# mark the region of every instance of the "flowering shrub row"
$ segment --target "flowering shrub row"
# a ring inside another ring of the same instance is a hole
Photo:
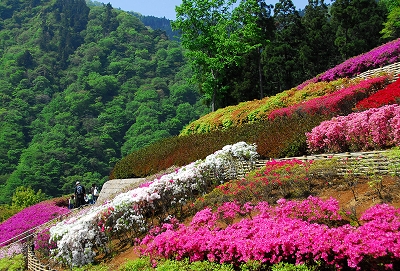
[[[346,116],[342,116],[336,117],[328,121],[324,121],[318,126],[312,129],[312,131],[306,134],[309,151],[314,152],[334,152],[355,151],[375,149],[382,149],[400,145],[400,106],[396,104],[384,106],[379,108],[372,108],[363,112],[353,113]]]
[[[273,110],[289,106],[317,97],[332,93],[341,88],[358,84],[361,79],[351,80],[345,77],[331,82],[320,82],[309,85],[300,90],[293,88],[289,90],[286,90],[273,96],[258,100],[243,102],[235,106],[229,106],[210,113],[192,122],[181,131],[181,135],[189,135],[201,133],[208,133],[217,130],[223,130],[232,127],[237,127],[246,123],[263,120],[267,119],[268,114]]]
[[[308,132],[323,121],[329,119],[330,117],[322,115],[295,114],[287,118],[279,118],[272,121],[267,120],[251,123],[234,128],[233,127],[223,131],[215,131],[204,134],[195,134],[188,136],[183,136],[173,137],[156,142],[140,150],[134,152],[125,157],[118,162],[110,175],[110,179],[115,179],[139,177],[147,177],[175,166],[183,166],[200,159],[204,159],[208,155],[228,145],[241,141],[252,142],[256,143],[258,152],[261,158],[278,158],[288,156],[296,156],[303,155],[307,149],[305,133]]]
[[[377,108],[382,106],[385,105],[398,103],[400,99],[400,78],[398,78],[394,83],[390,84],[383,89],[378,91],[370,96],[364,99],[357,103],[355,108],[358,110],[364,110],[372,108]]]
[[[389,270],[397,270],[400,263],[400,251],[398,245],[400,238],[400,210],[385,204],[376,205],[365,212],[361,217],[362,226],[354,227],[347,224],[333,228],[315,221],[334,220],[340,220],[338,202],[333,199],[323,201],[313,196],[300,202],[282,200],[278,201],[278,206],[273,207],[263,201],[254,206],[232,206],[231,202],[228,208],[214,212],[207,208],[197,213],[188,227],[182,224],[167,224],[155,229],[141,241],[146,246],[142,253],[155,259],[159,258],[180,259],[188,258],[192,261],[198,261],[207,260],[220,263],[231,263],[237,266],[244,262],[254,260],[269,264],[273,264],[283,261],[290,262],[294,261],[298,264],[320,261],[328,267],[334,267],[340,270],[348,268],[359,270],[379,270],[382,266]],[[242,216],[255,211],[259,213],[252,218],[245,218],[224,228],[220,228],[219,218],[224,217]]]
[[[361,73],[371,69],[379,68],[386,65],[395,63],[399,61],[400,57],[400,38],[375,48],[368,52],[352,58],[348,59],[344,62],[309,80],[303,83],[296,88],[301,89],[311,83],[322,81],[330,81],[335,80],[338,78],[348,77],[350,78],[355,76]]]
[[[119,235],[123,234],[131,238],[136,237],[148,230],[153,220],[156,216],[161,220],[167,219],[167,212],[184,205],[189,199],[206,192],[217,184],[236,176],[238,163],[249,163],[250,167],[257,156],[256,145],[250,145],[244,142],[240,142],[233,145],[228,145],[211,155],[207,156],[204,161],[200,160],[183,167],[171,173],[163,175],[140,187],[118,195],[111,201],[101,206],[91,208],[81,214],[70,219],[65,220],[50,228],[50,240],[57,242],[57,248],[53,250],[53,256],[71,265],[83,265],[93,261],[95,254],[95,249],[107,249],[107,243],[113,235]]]
[[[268,116],[269,119],[275,119],[276,117],[289,116],[296,112],[301,111],[310,114],[322,114],[326,115],[339,114],[346,114],[350,113],[355,105],[355,103],[367,97],[378,90],[383,89],[387,81],[385,76],[369,79],[359,82],[359,84],[343,88],[333,93],[296,104],[296,105],[278,109],[271,112]]]
[[[0,224],[0,243],[6,242],[8,240],[27,231],[53,219],[61,215],[63,215],[69,212],[68,208],[62,207],[57,206],[55,200],[48,200],[26,208],[21,211]]]

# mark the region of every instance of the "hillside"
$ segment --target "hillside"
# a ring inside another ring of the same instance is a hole
[[[0,35],[2,42],[0,46],[1,71],[0,76],[1,97],[0,104],[1,127],[0,134],[0,204],[9,203],[16,188],[20,186],[31,187],[36,191],[40,190],[51,198],[71,193],[77,180],[89,187],[93,182],[101,185],[105,182],[116,161],[132,151],[138,149],[162,138],[177,135],[186,124],[209,111],[201,102],[201,98],[195,86],[188,84],[184,79],[191,76],[179,43],[168,38],[164,32],[149,29],[135,16],[113,8],[109,5],[86,5],[85,0],[71,1],[8,1],[0,3],[1,22]]]
[[[338,200],[340,208],[344,212],[349,212],[349,217],[352,215],[358,218],[369,208],[377,204],[381,201],[375,196],[367,179],[360,179],[355,190],[354,191],[345,183],[336,182],[332,183],[328,186],[326,184],[326,180],[321,179],[317,189],[315,189],[314,195],[319,198],[327,200],[328,199],[333,198]],[[104,261],[104,266],[107,266],[108,270],[115,270],[124,266],[127,262],[139,259],[140,255],[137,247],[131,247],[121,247],[117,255]],[[389,177],[384,179],[386,197],[391,198],[389,201],[390,205],[400,209],[400,197],[398,196],[400,192],[400,188],[395,179]],[[185,224],[189,224],[191,217],[186,220]],[[354,195],[356,195],[357,199],[356,201]]]

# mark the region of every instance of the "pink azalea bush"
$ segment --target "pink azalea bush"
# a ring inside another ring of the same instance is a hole
[[[0,224],[0,244],[6,245],[6,241],[14,237],[34,228],[55,218],[68,213],[69,212],[68,208],[64,207],[60,207],[56,205],[54,201],[48,200],[50,201],[44,201],[24,209]]]
[[[383,106],[379,108],[372,108],[363,112],[353,113],[346,116],[342,116],[336,117],[328,121],[324,121],[318,126],[312,129],[312,131],[306,134],[308,148],[310,152],[333,152],[356,151],[364,150],[383,149],[400,145],[400,106],[396,104]]]
[[[7,258],[11,258],[16,255],[24,253],[23,252],[23,244],[19,243],[14,243],[10,245],[3,247],[0,248],[0,259]]]
[[[307,81],[298,86],[297,88],[300,89],[304,88],[308,84],[317,82],[322,81],[331,81],[340,78],[347,77],[351,78],[363,72],[397,62],[399,61],[400,57],[400,38],[382,45],[368,52],[354,57],[346,60],[346,61]]]
[[[326,115],[337,114],[346,114],[350,112],[357,102],[367,97],[377,91],[384,88],[387,82],[387,77],[382,76],[376,78],[368,79],[360,82],[356,85],[352,85],[338,90],[335,92],[299,103],[288,107],[277,109],[271,112],[268,117],[270,120],[283,116],[291,116],[293,113],[301,111],[310,114],[322,114]]]
[[[271,265],[280,262],[312,263],[319,261],[326,266],[334,267],[338,269],[365,270],[378,270],[383,266],[389,270],[397,270],[400,263],[400,210],[385,204],[375,206],[366,211],[361,218],[362,226],[356,227],[347,224],[335,228],[315,221],[334,220],[340,220],[338,201],[331,199],[324,201],[314,197],[310,197],[301,202],[282,200],[278,201],[278,205],[274,207],[265,202],[258,203],[253,209],[259,213],[252,218],[245,218],[224,228],[218,222],[219,210],[213,213],[209,207],[197,213],[188,227],[182,224],[166,225],[155,229],[143,239],[141,244],[146,246],[142,251],[143,255],[147,255],[155,259],[164,258],[181,259],[188,258],[192,261],[198,261],[207,260],[220,263],[231,263],[237,266],[252,260],[263,262]],[[243,207],[231,208],[231,212],[243,212]]]

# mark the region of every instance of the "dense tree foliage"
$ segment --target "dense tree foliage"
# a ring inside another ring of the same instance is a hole
[[[223,48],[226,43],[215,38],[218,26],[223,27],[224,21],[218,19],[211,14],[217,10],[219,14],[225,14],[224,19],[240,9],[240,5],[250,5],[254,8],[250,13],[258,27],[253,29],[253,37],[246,37],[246,42],[258,44],[250,50],[239,53],[240,63],[230,63],[225,59],[219,59],[218,64],[223,63],[223,72],[213,73],[219,75],[217,84],[214,88],[217,95],[213,97],[209,96],[209,101],[218,108],[248,100],[257,99],[275,94],[295,86],[338,64],[346,59],[367,51],[383,43],[382,35],[389,39],[396,37],[396,5],[387,0],[385,5],[372,0],[336,0],[328,4],[320,0],[310,0],[304,10],[297,10],[291,0],[280,0],[274,5],[267,5],[265,0],[250,1],[241,1],[239,6],[236,1],[202,1],[186,0],[177,8],[177,20],[172,25],[182,30],[182,42],[184,47],[188,49],[188,55],[194,59],[193,64],[202,67],[195,69],[195,82],[204,87],[208,87],[207,80],[217,78],[206,74],[207,70],[204,66],[204,62],[196,63],[204,52],[212,46],[217,50]],[[386,19],[388,10],[392,11],[390,16]],[[211,62],[214,57],[204,58]],[[221,52],[229,51],[226,47]],[[237,49],[230,54],[238,53]],[[248,11],[240,13],[248,15]]]
[[[190,75],[180,44],[169,39],[163,31],[149,29],[136,17],[107,5],[86,5],[85,0],[42,1],[36,5],[28,1],[7,1],[0,4],[2,19],[0,30],[1,41],[0,46],[0,115],[1,121],[0,128],[0,203],[9,203],[16,188],[23,186],[53,196],[71,193],[77,179],[88,186],[93,183],[102,184],[107,178],[116,161],[125,155],[162,138],[177,135],[185,125],[208,111],[201,101],[197,89],[184,80]]]
[[[236,0],[213,0],[209,1],[191,0],[183,0],[182,4],[176,8],[177,14],[177,19],[173,23],[173,28],[182,31],[181,41],[184,48],[188,50],[187,54],[194,70],[194,77],[201,87],[202,91],[211,105],[213,112],[216,108],[217,102],[223,99],[226,88],[222,82],[225,77],[226,69],[232,66],[238,67],[243,60],[243,56],[261,45],[252,37],[259,33],[259,28],[256,22],[257,18],[254,14],[259,8],[256,0],[241,1],[233,10],[232,5],[236,3]]]
[[[360,54],[369,50],[380,44],[380,33],[385,17],[387,11],[374,0],[336,0],[332,5],[331,14],[332,12],[332,24],[334,25],[336,32],[335,44],[338,48],[338,50],[342,57],[342,61],[343,61],[352,56]]]

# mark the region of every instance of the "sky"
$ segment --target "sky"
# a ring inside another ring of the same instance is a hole
[[[134,11],[146,16],[153,16],[161,18],[165,17],[166,18],[172,20],[176,20],[175,11],[175,6],[182,4],[182,0],[108,0],[107,2],[99,1],[105,3],[105,4],[109,3],[115,8],[119,8],[125,11]],[[292,0],[297,9],[303,9],[308,2],[308,0]],[[269,4],[276,4],[279,0],[265,1]]]

